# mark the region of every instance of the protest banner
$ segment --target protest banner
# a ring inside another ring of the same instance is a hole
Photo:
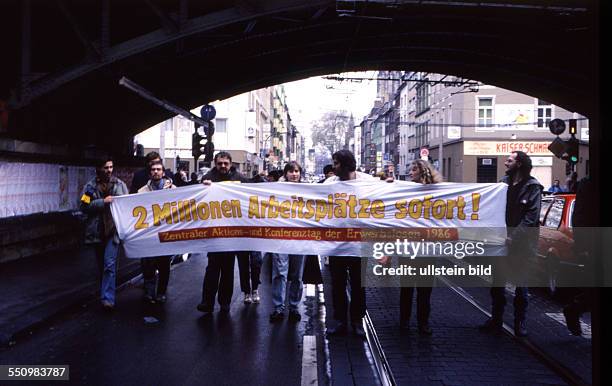
[[[402,181],[389,182],[353,180],[324,184],[269,183],[259,184],[214,183],[209,186],[200,185],[115,197],[111,205],[111,212],[127,255],[131,258],[190,253],[249,250],[283,253],[358,256],[364,243],[379,239],[440,240],[456,241],[461,240],[482,241],[491,246],[503,246],[505,241],[505,210],[507,185],[499,183],[486,184],[445,183],[425,185]]]

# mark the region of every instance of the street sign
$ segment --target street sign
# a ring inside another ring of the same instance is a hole
[[[207,105],[203,105],[200,111],[200,116],[205,120],[209,121],[214,119],[216,115],[216,110],[213,105],[205,104]]]
[[[551,133],[558,136],[558,135],[562,134],[565,130],[565,123],[563,120],[556,118],[558,119],[554,119],[549,122],[549,129]]]
[[[567,151],[567,143],[563,140],[558,137],[556,137],[551,143],[548,147],[548,150],[552,153],[558,158],[562,158],[563,154]]]
[[[421,158],[426,157],[430,156],[429,155],[429,150],[427,148],[423,148],[420,150],[420,154]]]

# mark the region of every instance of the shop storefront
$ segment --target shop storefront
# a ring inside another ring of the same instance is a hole
[[[566,161],[557,158],[547,149],[551,141],[521,141],[512,140],[508,141],[461,141],[444,146],[442,160],[438,159],[438,147],[431,147],[430,152],[430,158],[438,165],[442,164],[445,181],[458,182],[476,182],[480,183],[497,182],[502,178],[505,173],[504,162],[513,151],[523,151],[531,157],[533,165],[531,174],[535,177],[547,188],[558,178],[563,185],[566,179]],[[579,161],[576,167],[579,179],[587,174],[589,153],[587,143],[581,143]]]

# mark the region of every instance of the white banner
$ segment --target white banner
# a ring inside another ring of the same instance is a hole
[[[506,184],[474,184],[444,183],[425,185],[402,181],[387,183],[375,180],[369,181],[354,180],[327,184],[268,183],[250,184],[214,183],[210,186],[194,185],[179,188],[115,197],[111,205],[112,214],[127,256],[132,258],[179,254],[245,250],[284,253],[359,256],[366,243],[382,237],[388,240],[403,239],[420,240],[459,240],[484,241],[487,245],[504,246],[506,233],[505,224]]]

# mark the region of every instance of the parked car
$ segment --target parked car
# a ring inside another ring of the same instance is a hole
[[[548,291],[553,296],[557,294],[559,281],[570,275],[576,275],[584,266],[575,255],[573,246],[574,242],[572,226],[572,221],[575,199],[575,193],[561,193],[542,197],[540,216],[540,235],[538,243],[538,251],[536,259],[536,265],[537,273],[543,277],[547,284]]]

